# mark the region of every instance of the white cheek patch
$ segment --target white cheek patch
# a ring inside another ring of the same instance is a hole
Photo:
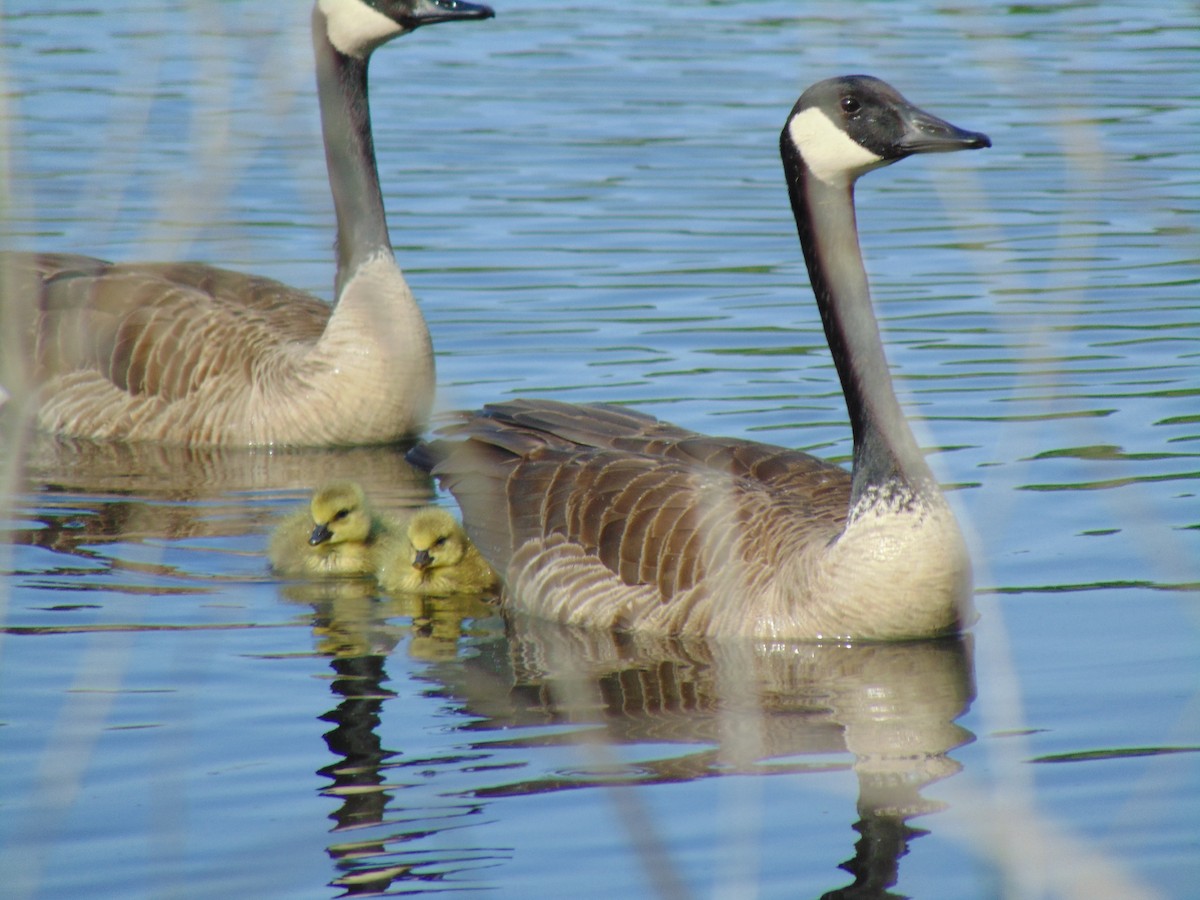
[[[789,137],[813,175],[828,184],[844,184],[873,169],[889,162],[854,141],[819,108],[812,107],[799,112],[788,124]]]
[[[318,0],[318,6],[327,19],[327,35],[332,45],[345,56],[363,59],[384,42],[402,33],[401,25],[358,0]]]

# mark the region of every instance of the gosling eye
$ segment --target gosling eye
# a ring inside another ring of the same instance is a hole
[[[331,521],[339,521],[345,518],[349,515],[349,509],[341,509],[332,517]]]
[[[438,547],[444,546],[447,541],[447,537],[442,536],[435,541],[433,546]]]
[[[857,115],[861,110],[861,104],[855,97],[848,96],[842,98],[840,102],[841,109],[848,115],[853,116]]]

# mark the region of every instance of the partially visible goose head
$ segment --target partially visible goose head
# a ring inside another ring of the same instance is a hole
[[[992,146],[987,135],[958,127],[913,105],[891,86],[877,78],[864,75],[849,75],[822,80],[804,91],[789,114],[780,137],[780,149],[793,211],[811,282],[846,401],[854,438],[852,510],[864,496],[890,495],[897,484],[907,493],[936,494],[933,478],[897,403],[873,310],[855,222],[854,183],[862,175],[915,154],[951,152]]]
[[[439,507],[430,507],[417,512],[410,520],[407,527],[407,535],[413,551],[412,567],[424,573],[457,566],[468,553],[469,540],[461,525],[450,512]]]
[[[362,489],[356,482],[340,481],[324,485],[314,493],[310,505],[313,528],[308,543],[313,546],[351,542],[364,542],[370,537],[373,525],[373,520]]]
[[[313,34],[328,165],[338,223],[338,269],[335,287],[340,302],[357,271],[370,261],[383,257],[391,263],[391,248],[379,184],[368,111],[367,70],[372,53],[383,44],[423,26],[452,21],[487,19],[495,15],[490,7],[465,0],[316,0],[313,16]],[[381,276],[396,281],[391,289],[407,291],[398,270]]]
[[[22,328],[30,339],[29,393],[42,429],[78,438],[156,441],[173,444],[337,446],[383,444],[412,438],[425,430],[436,387],[434,352],[427,324],[392,252],[374,147],[368,96],[368,65],[373,50],[390,40],[430,24],[492,17],[491,8],[464,0],[315,0],[311,16],[315,71],[325,156],[337,225],[334,305],[271,280],[198,264],[111,263],[70,254],[2,254],[6,293],[20,293],[20,308],[32,311]]]
[[[984,134],[962,129],[911,104],[894,88],[880,79],[864,75],[849,75],[822,80],[805,90],[793,108],[783,133],[783,156],[796,155],[815,177],[828,184],[848,184],[867,172],[915,154],[942,152],[991,147],[990,139]]]
[[[317,0],[317,7],[326,19],[326,32],[331,44],[346,56],[364,59],[382,44],[424,25],[450,21],[492,18],[494,11],[485,5],[457,0]]]

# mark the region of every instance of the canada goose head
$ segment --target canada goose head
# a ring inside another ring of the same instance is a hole
[[[327,36],[334,47],[347,56],[365,59],[378,47],[394,38],[410,32],[423,25],[459,20],[492,18],[494,11],[486,5],[457,0],[317,0],[317,7],[325,18]]]
[[[372,521],[362,488],[355,482],[333,482],[319,488],[313,495],[310,506],[311,515],[314,525],[309,541],[309,545],[316,546],[327,543],[358,542],[367,540],[372,530]]]
[[[812,174],[825,183],[850,183],[866,172],[915,154],[991,147],[991,141],[986,135],[962,129],[916,107],[892,87],[878,78],[862,75],[849,75],[824,80],[809,87],[801,96],[791,111],[781,137],[785,157],[795,155]]]
[[[407,533],[414,552],[412,562],[413,568],[423,571],[454,566],[462,560],[467,550],[467,538],[459,522],[446,510],[435,507],[419,511],[409,522]]]

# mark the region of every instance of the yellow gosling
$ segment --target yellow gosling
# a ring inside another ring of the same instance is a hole
[[[355,482],[335,481],[324,485],[314,492],[308,509],[299,510],[285,519],[275,530],[269,543],[268,554],[272,569],[281,575],[296,576],[369,576],[375,573],[374,547],[387,535],[400,528],[397,524],[373,512],[360,486]]]
[[[457,519],[446,510],[438,507],[427,507],[418,511],[409,519],[402,533],[386,535],[378,544],[376,577],[382,589],[391,592],[404,592],[428,595],[481,594],[496,591],[499,582],[495,572],[471,542]]]

